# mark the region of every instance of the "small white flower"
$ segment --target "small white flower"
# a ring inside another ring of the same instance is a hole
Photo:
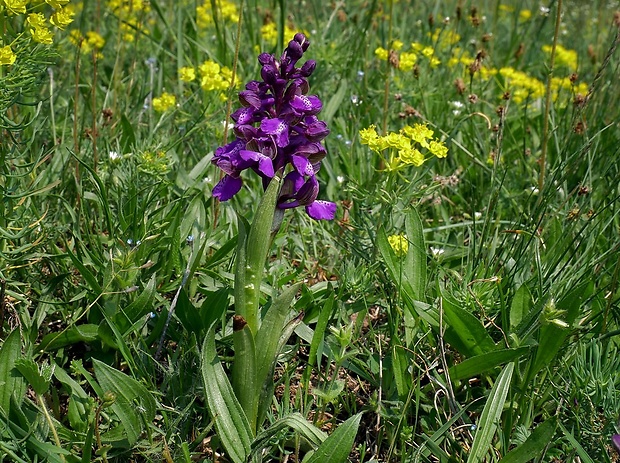
[[[541,15],[546,16],[550,13],[550,8],[546,7],[541,5],[539,11]]]
[[[342,176],[337,176],[337,178],[336,178],[338,182],[338,183],[342,184],[344,182],[345,178]]]
[[[110,151],[109,154],[109,159],[111,162],[115,162],[120,160],[121,159],[121,155],[116,151]]]
[[[474,212],[474,218],[477,220],[481,218],[482,217],[482,213],[480,212]]]
[[[434,258],[439,258],[445,251],[445,249],[441,248],[436,248],[431,246],[430,248],[431,254],[432,254]]]

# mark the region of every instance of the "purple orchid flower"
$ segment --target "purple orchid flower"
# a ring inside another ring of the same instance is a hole
[[[620,434],[614,434],[611,439],[612,441],[612,443],[615,449],[620,453]]]
[[[299,67],[295,67],[309,46],[309,42],[303,34],[297,33],[278,60],[274,55],[263,53],[259,55],[258,60],[262,67],[261,72],[262,81],[249,81],[239,95],[240,107],[230,116],[235,122],[234,132],[237,138],[230,143],[217,149],[212,160],[225,174],[213,190],[213,196],[224,202],[231,198],[242,188],[241,172],[248,169],[255,171],[262,179],[265,189],[278,171],[286,173],[277,206],[281,210],[303,206],[310,217],[318,220],[335,218],[336,203],[318,200],[319,184],[316,175],[326,154],[322,141],[329,133],[328,125],[316,117],[324,106],[318,96],[309,94],[308,78],[317,66],[315,61],[309,60]]]

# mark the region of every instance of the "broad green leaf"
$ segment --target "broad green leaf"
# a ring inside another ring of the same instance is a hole
[[[342,463],[347,462],[352,449],[359,425],[361,419],[362,413],[358,413],[348,419],[337,427],[335,431],[321,444],[313,454],[303,460],[304,463]]]
[[[504,368],[498,377],[490,393],[479,420],[470,452],[467,463],[476,463],[481,462],[489,450],[500,420],[507,395],[509,390],[515,363],[508,363]]]
[[[255,456],[261,453],[264,447],[265,447],[284,430],[289,428],[293,431],[299,434],[300,438],[313,448],[318,447],[321,443],[327,439],[328,435],[324,432],[315,426],[306,419],[299,412],[294,412],[279,419],[266,429],[258,434],[252,445],[252,453],[250,458],[252,461]]]
[[[403,269],[405,278],[409,283],[413,291],[413,294],[416,300],[424,302],[425,298],[427,267],[427,255],[423,231],[423,225],[420,217],[416,209],[412,207],[405,220],[405,228],[409,245],[407,253],[405,257]]]
[[[184,287],[180,292],[175,311],[176,316],[181,322],[184,328],[189,332],[193,332],[200,336],[205,327],[199,310],[194,305],[187,294],[187,292]]]
[[[288,317],[291,311],[291,307],[293,299],[298,290],[300,285],[296,284],[285,289],[273,302],[269,308],[262,322],[256,338],[257,366],[257,377],[261,385],[272,371],[278,352],[278,346]]]
[[[15,367],[17,360],[22,356],[22,350],[20,332],[17,328],[11,332],[2,345],[0,349],[0,408],[8,417],[11,406],[11,397],[14,396],[17,403],[21,404],[26,391],[26,382],[24,378]]]
[[[262,382],[259,382],[257,376],[257,354],[262,355],[258,349],[256,349],[253,335],[248,325],[244,324],[241,328],[234,327],[233,338],[235,352],[232,368],[232,385],[236,396],[249,422],[252,434],[256,433],[257,420],[260,389]]]
[[[470,378],[509,362],[523,355],[529,351],[530,347],[525,346],[523,347],[498,350],[471,357],[456,365],[450,367],[450,376],[453,381]]]
[[[154,420],[156,409],[156,403],[150,391],[143,385],[134,379],[98,360],[93,359],[94,372],[102,391],[111,392],[116,396],[116,400],[111,406],[112,411],[118,416],[125,430],[127,439],[130,445],[135,445],[143,429],[143,423],[148,424]]]
[[[206,328],[211,326],[213,322],[220,319],[221,317],[226,311],[229,305],[229,299],[230,293],[229,288],[222,288],[212,293],[208,294],[200,308],[200,313],[202,321],[202,325]]]
[[[526,284],[522,284],[516,292],[513,299],[510,310],[510,331],[514,332],[515,330],[532,307],[532,296],[529,289]]]
[[[407,350],[402,346],[397,345],[393,347],[392,364],[394,379],[399,397],[402,400],[406,399],[412,386],[411,374],[409,373],[409,369],[412,364],[412,360]]]
[[[98,336],[98,325],[92,324],[83,324],[79,325],[74,325],[59,333],[50,333],[43,337],[42,341],[37,348],[37,352],[49,351],[54,351],[66,346],[80,342],[84,342],[88,343],[97,340]]]
[[[89,415],[92,410],[92,399],[84,390],[79,383],[69,376],[65,370],[56,366],[54,371],[54,375],[59,382],[69,389],[70,393],[68,411],[68,416],[71,427],[80,432],[84,432],[88,429],[89,421]]]
[[[509,452],[500,460],[500,463],[526,463],[531,461],[536,458],[540,457],[545,448],[552,440],[557,427],[557,420],[555,417],[547,420],[537,426],[534,430],[522,444]]]
[[[208,330],[202,350],[202,361],[201,370],[205,388],[205,392],[208,409],[215,422],[218,437],[231,460],[236,463],[244,463],[250,452],[253,435],[247,418],[233,391],[232,387],[221,364],[215,348],[215,324]]]
[[[44,364],[39,367],[31,358],[20,358],[15,362],[15,366],[26,379],[36,394],[40,395],[46,393],[49,387],[51,378],[55,367],[48,364]]]
[[[469,357],[483,354],[495,350],[496,346],[494,342],[480,321],[474,315],[458,306],[457,303],[445,297],[442,300],[443,316],[443,320],[447,327],[445,333],[446,340],[451,344],[462,354]]]
[[[286,323],[290,313],[293,299],[298,290],[300,285],[296,284],[287,288],[275,299],[265,315],[256,338],[256,384],[258,388],[259,404],[257,418],[257,428],[261,426],[268,411],[272,404],[273,392],[273,372],[277,358],[281,350],[282,344],[286,342],[292,333],[287,330],[288,326]]]

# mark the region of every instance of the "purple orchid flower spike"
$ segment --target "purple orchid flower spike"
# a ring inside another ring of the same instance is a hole
[[[620,434],[616,434],[612,436],[611,440],[613,445],[616,450],[616,451],[620,453]]]
[[[213,196],[224,202],[231,198],[242,188],[241,173],[249,168],[262,177],[264,189],[278,172],[286,173],[277,206],[281,210],[303,206],[310,217],[317,220],[330,220],[335,217],[336,203],[318,200],[319,184],[316,175],[326,154],[322,141],[329,133],[328,125],[316,117],[324,106],[318,96],[309,94],[308,78],[316,68],[315,60],[308,60],[299,67],[297,65],[310,44],[304,34],[298,33],[289,43],[279,59],[268,53],[259,54],[258,60],[262,67],[261,72],[262,81],[249,81],[239,95],[240,107],[230,116],[235,122],[234,132],[237,138],[230,143],[217,149],[212,160],[225,174],[213,190]]]

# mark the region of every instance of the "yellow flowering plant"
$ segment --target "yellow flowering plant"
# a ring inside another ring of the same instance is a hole
[[[13,113],[12,120],[7,117],[7,109],[21,101],[28,101],[29,106],[40,98],[34,95],[41,88],[40,81],[46,70],[54,61],[58,55],[52,46],[56,30],[64,30],[73,20],[73,11],[68,0],[47,0],[43,2],[33,2],[26,0],[0,0],[0,21],[3,25],[0,40],[0,125],[4,128],[18,130],[22,125],[14,119],[19,118],[19,113]]]
[[[427,160],[432,157],[443,158],[447,156],[448,149],[444,142],[434,137],[434,131],[425,124],[418,123],[411,126],[405,126],[398,132],[390,132],[383,136],[378,134],[374,125],[364,129],[360,130],[360,143],[367,146],[374,152],[384,156],[386,171],[396,171],[411,166],[419,167]],[[383,153],[388,150],[387,156]]]

